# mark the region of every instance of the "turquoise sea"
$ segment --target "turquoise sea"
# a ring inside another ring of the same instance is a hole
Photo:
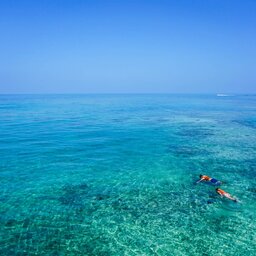
[[[256,254],[256,95],[238,95],[223,97],[212,95],[0,95],[0,255],[148,255],[201,256],[252,256]],[[220,198],[216,193],[214,187],[205,183],[195,184],[200,174],[206,174],[223,181],[222,189],[237,197],[241,201],[237,203]]]

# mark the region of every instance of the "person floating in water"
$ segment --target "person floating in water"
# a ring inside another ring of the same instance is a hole
[[[238,200],[230,195],[230,194],[219,188],[216,188],[216,192],[222,197],[225,197],[233,201],[238,202]]]
[[[205,181],[210,182],[214,185],[221,185],[221,182],[218,180],[210,177],[206,175],[202,175],[201,173],[200,177],[200,181],[199,179],[196,183],[198,183],[202,181]]]

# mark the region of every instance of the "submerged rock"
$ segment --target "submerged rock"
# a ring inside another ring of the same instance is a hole
[[[84,204],[84,200],[89,191],[89,188],[87,184],[85,183],[81,183],[83,184],[73,185],[68,185],[64,186],[63,191],[64,189],[64,194],[58,198],[61,204],[65,205],[74,206],[80,206]]]

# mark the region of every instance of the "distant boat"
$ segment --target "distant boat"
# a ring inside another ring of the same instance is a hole
[[[231,96],[233,95],[223,94],[217,94],[218,97],[224,97]]]

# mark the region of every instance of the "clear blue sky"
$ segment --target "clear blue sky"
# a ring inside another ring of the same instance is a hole
[[[256,0],[178,0],[174,1],[154,0],[137,1],[79,0],[33,0],[29,1],[19,0],[1,0],[0,5],[0,93],[156,93],[213,93],[217,92],[228,93],[256,93]]]

